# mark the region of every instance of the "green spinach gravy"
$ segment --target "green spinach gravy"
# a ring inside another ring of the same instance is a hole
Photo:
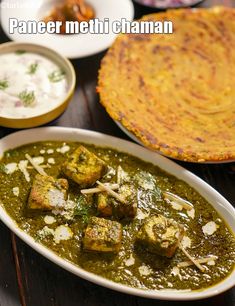
[[[28,198],[32,184],[37,172],[27,160],[24,155],[29,154],[44,170],[47,174],[56,178],[64,178],[60,166],[68,159],[70,154],[81,144],[77,143],[49,142],[40,142],[23,146],[6,152],[0,162],[0,194],[1,202],[6,211],[16,222],[20,228],[34,238],[37,242],[42,244],[63,258],[86,270],[116,282],[137,288],[146,289],[158,289],[201,290],[216,284],[228,276],[234,268],[235,260],[235,239],[223,220],[207,201],[197,192],[184,182],[167,173],[155,166],[130,155],[107,148],[96,147],[91,145],[83,145],[90,151],[94,153],[108,165],[108,172],[99,180],[104,183],[116,183],[118,174],[119,185],[125,182],[131,185],[135,194],[138,207],[136,216],[133,218],[117,220],[115,216],[108,217],[112,220],[116,220],[122,224],[122,236],[121,247],[117,253],[93,252],[84,251],[82,241],[87,224],[92,216],[99,216],[96,205],[97,194],[81,195],[79,184],[69,180],[69,184],[67,205],[62,213],[50,211],[46,212],[28,212],[27,207]],[[194,259],[207,258],[212,258],[205,263],[201,263],[205,271],[201,271],[194,265],[187,265],[191,263],[179,247],[172,258],[157,255],[147,251],[145,247],[136,244],[135,238],[144,220],[156,214],[172,219],[184,226],[185,233],[181,244]],[[193,210],[187,211],[178,204],[164,201],[163,192],[170,192],[193,204]]]

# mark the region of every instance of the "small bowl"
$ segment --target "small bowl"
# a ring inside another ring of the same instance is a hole
[[[0,55],[12,52],[16,52],[18,50],[23,50],[29,52],[35,53],[45,57],[55,63],[65,71],[67,79],[68,85],[67,93],[65,97],[60,101],[58,101],[57,105],[52,109],[44,113],[38,114],[40,115],[24,118],[18,118],[4,117],[0,116],[0,125],[6,127],[20,129],[25,128],[29,128],[39,126],[47,123],[56,119],[59,115],[63,113],[67,107],[74,93],[76,82],[76,75],[73,67],[69,60],[64,57],[58,53],[46,47],[35,44],[8,42],[0,45]]]
[[[90,33],[84,34],[74,34],[68,35],[50,34],[46,33],[42,34],[21,34],[16,30],[13,35],[9,30],[9,18],[15,18],[22,21],[40,21],[44,19],[58,3],[65,1],[60,0],[39,0],[35,1],[31,0],[24,0],[16,1],[8,0],[4,0],[2,3],[2,8],[0,11],[0,20],[2,28],[6,35],[12,40],[18,42],[26,42],[39,44],[56,50],[60,50],[61,54],[71,59],[82,58],[96,54],[107,49],[113,42],[118,34],[114,34],[111,29],[113,21],[119,21],[123,18],[129,21],[132,21],[134,16],[134,8],[132,0],[87,0],[87,3],[93,7],[95,12],[95,17],[101,21],[108,17],[109,20],[110,28],[107,34],[94,34]],[[13,5],[15,1],[17,5]]]
[[[166,0],[165,1],[159,0],[133,0],[137,3],[143,6],[147,6],[148,7],[157,9],[162,10],[178,8],[183,8],[192,7],[198,5],[198,4],[203,2],[205,0],[186,0],[176,0],[172,1]]]

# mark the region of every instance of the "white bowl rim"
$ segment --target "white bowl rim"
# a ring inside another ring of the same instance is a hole
[[[22,0],[16,5],[11,5],[11,0],[5,0],[1,2],[0,18],[2,27],[4,32],[11,40],[19,42],[30,42],[43,45],[50,48],[58,50],[65,56],[71,59],[76,59],[94,55],[107,49],[114,41],[117,36],[110,30],[108,34],[90,34],[92,33],[82,34],[63,35],[55,34],[20,34],[17,32],[10,34],[8,24],[9,26],[9,18],[15,18],[21,21],[29,21],[33,20],[40,21],[38,13],[45,4],[50,3],[50,1],[44,0],[30,1],[32,0]],[[130,21],[132,21],[134,17],[134,6],[131,0],[121,0],[117,1],[113,0],[105,1],[107,0],[91,0],[86,1],[93,6],[96,12],[96,18],[103,21],[105,17],[110,19],[110,28],[113,21],[125,18]]]
[[[219,213],[235,233],[235,210],[231,204],[221,195],[209,185],[201,179],[187,170],[168,159],[145,148],[131,142],[101,133],[74,128],[58,127],[44,127],[19,131],[6,136],[0,140],[0,156],[6,150],[30,143],[40,141],[54,140],[67,141],[75,141],[94,144],[100,146],[113,148],[123,152],[127,152],[144,160],[149,161],[158,166],[162,169],[172,174],[185,181],[198,191],[202,196],[206,198]],[[159,290],[146,290],[129,287],[109,280],[84,270],[66,260],[63,259],[47,248],[38,243],[31,237],[19,228],[16,224],[6,212],[0,204],[0,218],[5,225],[26,243],[39,253],[62,268],[84,279],[113,290],[137,296],[154,299],[171,300],[196,300],[211,297],[221,293],[229,289],[235,285],[235,270],[226,278],[218,284],[200,291],[193,291],[167,290],[163,291]]]

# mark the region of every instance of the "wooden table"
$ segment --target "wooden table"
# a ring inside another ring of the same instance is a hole
[[[235,288],[223,294],[205,301],[185,302],[173,302],[150,300],[131,296],[112,291],[88,282],[65,271],[41,256],[20,240],[13,234],[0,222],[0,306],[16,306],[20,305],[35,306],[123,306],[186,305],[199,305],[204,302],[209,306],[230,306],[235,305]],[[75,95],[70,105],[64,114],[49,125],[72,127],[95,130],[123,138],[128,138],[119,129],[109,117],[99,103],[95,88],[100,61],[105,53],[100,54],[84,59],[73,61],[74,66],[77,73],[77,86]],[[235,178],[235,164],[215,165],[198,165],[182,162],[180,164],[201,177],[216,189],[232,203],[235,203],[235,190],[234,186]],[[234,4],[234,0],[226,0],[222,1],[216,0],[208,0],[201,5],[204,6],[211,6],[217,4],[223,4],[228,6]],[[136,5],[136,18],[151,11],[152,10]],[[0,138],[15,131],[13,130],[0,127]],[[0,28],[0,44],[8,40]]]

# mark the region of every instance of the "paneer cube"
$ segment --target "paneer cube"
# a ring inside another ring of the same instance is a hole
[[[119,192],[119,193],[126,201],[125,205],[119,202],[118,209],[118,213],[121,217],[125,217],[134,218],[137,212],[137,192],[133,185],[128,184],[124,184],[120,187]]]
[[[121,219],[122,218],[134,218],[137,212],[137,204],[136,193],[130,185],[124,184],[126,185],[122,185],[119,191],[120,196],[124,198],[126,201],[126,203],[122,203],[115,199],[111,196],[104,192],[105,193],[100,193],[97,198],[97,209],[100,215],[106,217],[110,216],[114,216]]]
[[[99,213],[99,215],[106,217],[112,216],[113,214],[113,207],[114,207],[116,202],[114,198],[110,196],[106,193],[105,192],[103,193],[99,193],[97,197],[97,209]]]
[[[34,210],[38,210],[47,211],[55,209],[62,209],[65,205],[67,199],[68,183],[67,179],[56,179],[50,176],[45,176],[38,174],[35,177],[29,196],[28,201],[28,208]]]
[[[107,170],[107,167],[104,161],[100,159],[94,154],[89,151],[83,146],[79,146],[72,154],[67,161],[63,164],[62,169],[63,172],[66,176],[74,181],[82,187],[87,187],[91,186],[105,174]]]
[[[112,252],[117,253],[121,247],[122,233],[122,225],[118,222],[105,219],[96,217],[92,217],[85,231],[83,239],[83,248],[88,251],[108,252]]]
[[[137,236],[137,242],[139,242],[146,247],[148,251],[154,253],[171,258],[174,254],[177,248],[183,237],[184,233],[184,227],[172,219],[167,218],[161,215],[156,215],[145,219],[145,221],[140,230]]]

